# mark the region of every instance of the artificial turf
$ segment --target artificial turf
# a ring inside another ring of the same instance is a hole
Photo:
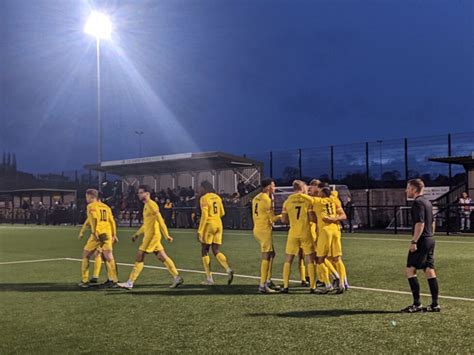
[[[232,286],[227,286],[225,276],[216,275],[217,286],[210,287],[200,286],[203,275],[195,271],[202,271],[199,245],[192,230],[171,230],[176,242],[164,246],[182,272],[185,283],[180,289],[170,290],[168,286],[171,280],[166,270],[146,267],[132,291],[96,288],[83,290],[75,286],[80,278],[80,262],[61,258],[80,259],[83,242],[77,239],[78,227],[0,226],[0,275],[1,333],[0,353],[46,353],[107,352],[111,353],[152,352],[193,352],[246,353],[261,352],[398,353],[419,352],[474,353],[472,326],[474,322],[474,287],[472,275],[474,256],[474,238],[437,237],[436,258],[441,295],[468,299],[441,299],[442,313],[400,314],[398,310],[410,303],[411,295],[385,292],[381,290],[409,291],[403,272],[409,243],[407,236],[352,234],[343,236],[344,257],[351,285],[379,290],[353,288],[342,295],[310,295],[307,289],[293,284],[289,295],[257,295],[257,279],[237,276]],[[259,247],[249,231],[225,231],[223,250],[237,275],[259,276]],[[119,266],[120,280],[126,280],[131,268],[122,264],[133,264],[137,245],[129,241],[133,230],[121,227],[114,253]],[[275,247],[278,255],[274,267],[274,278],[281,278],[285,233],[275,233]],[[148,256],[145,265],[162,266],[153,256]],[[57,258],[61,259],[18,264],[11,262]],[[419,276],[422,292],[429,292],[424,277]],[[295,262],[292,269],[292,279],[299,279]],[[212,269],[222,272],[220,267],[212,258]],[[424,303],[429,303],[429,297],[423,297]]]

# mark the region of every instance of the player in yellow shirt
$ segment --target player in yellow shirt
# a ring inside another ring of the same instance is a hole
[[[228,285],[232,283],[234,274],[228,263],[226,256],[219,250],[222,244],[223,230],[223,226],[221,218],[226,214],[222,203],[222,199],[216,194],[211,184],[207,181],[201,182],[201,196],[200,200],[201,216],[200,223],[198,229],[198,239],[201,244],[202,261],[206,275],[206,281],[202,283],[205,285],[213,285],[214,283],[210,267],[210,259],[209,252],[211,248],[217,260],[226,271],[228,276]]]
[[[298,254],[300,247],[303,251],[307,266],[310,279],[310,292],[315,293],[315,266],[314,261],[315,257],[314,250],[314,246],[310,230],[310,222],[316,222],[316,217],[313,212],[313,199],[307,195],[307,185],[302,181],[296,179],[293,183],[294,193],[290,195],[283,205],[282,218],[282,222],[290,225],[285,253],[285,260],[283,272],[284,286],[282,293],[288,293],[291,267],[294,257]]]
[[[115,221],[111,209],[107,205],[101,202],[98,198],[99,194],[97,190],[93,189],[86,190],[87,212],[87,218],[91,227],[91,235],[84,247],[81,266],[82,278],[79,287],[89,287],[89,259],[95,255],[97,249],[101,248],[107,268],[108,280],[105,284],[107,286],[114,286],[118,280],[116,266],[113,255],[113,243],[118,241]]]
[[[313,179],[309,185],[309,195],[313,197],[318,197],[321,188],[328,186],[324,183],[317,179]],[[322,268],[327,267],[329,275],[337,282],[339,278],[339,276],[334,266],[330,260],[325,259],[324,263],[319,266]],[[311,222],[311,233],[314,243],[315,252],[317,249],[317,242],[318,230],[319,224]],[[324,286],[320,280],[317,281],[317,286]],[[337,192],[332,190],[332,194],[337,197]]]
[[[330,292],[333,288],[329,280],[328,267],[322,266],[328,257],[333,263],[341,280],[345,280],[346,273],[345,268],[341,258],[342,252],[340,240],[341,234],[339,222],[347,218],[337,196],[333,195],[329,187],[322,187],[319,192],[319,196],[314,198],[313,208],[317,216],[318,224],[318,233],[316,255],[316,270],[318,274],[318,279],[324,282],[325,286],[317,289],[317,292],[322,294]],[[341,282],[337,286],[337,292],[341,293],[345,290]]]
[[[252,201],[253,233],[255,238],[260,245],[261,253],[261,262],[259,292],[262,293],[275,293],[277,288],[276,287],[271,280],[273,261],[275,257],[275,252],[273,244],[272,227],[274,222],[281,218],[281,215],[275,216],[272,197],[275,191],[275,182],[271,179],[266,179],[261,181],[262,190]]]
[[[169,234],[167,227],[156,203],[151,199],[149,186],[144,185],[140,185],[138,189],[138,198],[144,203],[143,216],[143,224],[139,230],[132,236],[132,241],[135,242],[139,235],[144,235],[142,242],[137,252],[135,264],[130,274],[128,281],[123,283],[119,283],[117,286],[128,289],[132,289],[135,282],[144,268],[144,260],[146,255],[152,253],[164,264],[173,278],[170,288],[176,288],[184,282],[182,277],[180,276],[172,259],[168,257],[161,243],[162,233],[170,244],[174,240]]]
[[[89,281],[90,284],[94,284],[98,283],[103,261],[102,251],[100,247],[96,249],[94,257],[94,269],[92,278]],[[84,234],[86,230],[89,226],[90,229],[90,224],[89,219],[86,219],[86,220],[82,226],[79,233],[79,239],[83,239]]]

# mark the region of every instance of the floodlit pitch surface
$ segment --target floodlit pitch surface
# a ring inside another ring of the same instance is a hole
[[[1,334],[0,353],[120,352],[125,353],[142,351],[187,352],[325,352],[335,353],[362,352],[421,352],[474,353],[472,330],[474,322],[474,238],[437,237],[436,256],[441,295],[453,297],[440,299],[443,308],[441,314],[401,314],[397,311],[412,301],[404,275],[404,263],[409,245],[407,236],[384,235],[344,234],[343,244],[350,284],[356,286],[343,295],[310,295],[307,289],[294,284],[289,295],[257,295],[259,265],[259,248],[249,231],[229,231],[225,233],[223,251],[237,274],[254,277],[236,277],[232,286],[227,286],[225,276],[215,276],[217,285],[213,287],[200,286],[203,279],[199,245],[192,230],[171,230],[176,242],[165,247],[185,278],[185,286],[175,290],[167,289],[171,280],[166,270],[155,268],[145,268],[133,291],[96,288],[84,291],[76,286],[80,279],[80,259],[83,242],[77,239],[78,228],[64,227],[4,226],[0,227],[0,274]],[[121,280],[127,280],[138,244],[130,242],[131,229],[122,228],[119,234],[120,241],[115,250]],[[285,236],[276,232],[275,245],[278,254],[274,269],[274,278],[281,278]],[[147,257],[146,266],[163,266],[152,256]],[[429,292],[423,276],[419,276],[422,292]],[[299,279],[295,263],[292,269],[292,280]],[[212,259],[212,270],[222,272],[220,266]],[[422,301],[427,305],[431,299],[425,296]]]

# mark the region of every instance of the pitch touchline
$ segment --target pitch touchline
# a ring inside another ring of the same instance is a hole
[[[380,241],[388,241],[409,242],[408,238],[404,239],[396,238],[397,237],[391,238],[365,237],[357,237],[347,236],[347,234],[343,234],[343,240],[357,240]],[[57,230],[61,229],[70,230],[79,230],[79,226],[75,227],[71,226],[58,226],[56,227],[40,226],[39,229],[53,229]],[[440,240],[436,239],[437,243],[464,244],[474,244],[474,241],[462,241]],[[226,230],[226,233],[235,236],[244,236],[246,237],[251,236],[251,230],[248,231],[248,233],[244,233],[234,232],[234,230]],[[4,226],[0,225],[0,229],[31,229],[34,227],[24,226]],[[174,230],[171,234],[175,231],[179,234],[179,233],[188,234],[196,234],[196,231],[184,230]],[[133,230],[138,228],[128,227],[119,227],[119,229]],[[282,237],[286,237],[283,234]]]
[[[67,258],[54,258],[50,259],[44,259],[30,260],[18,261],[4,262],[0,262],[0,265],[19,264],[28,263],[43,262],[54,261],[63,260],[67,260]]]
[[[44,259],[28,260],[20,261],[0,262],[0,265],[20,264],[29,263],[41,262],[56,261],[72,261],[81,262],[81,259],[73,258],[54,258],[50,259]],[[355,286],[351,286],[352,289],[364,290],[369,291],[388,293],[408,295],[412,295],[410,292],[393,290],[382,289],[362,287]],[[474,301],[473,298],[458,297],[450,296],[446,296],[440,295],[439,298],[455,300],[468,301]],[[250,279],[255,279],[259,280],[261,277],[255,276],[238,274],[234,274],[235,277]],[[179,271],[192,273],[205,274],[205,272],[200,270],[186,269],[178,269]],[[158,266],[146,265],[143,267],[151,269],[167,270],[167,268]],[[126,266],[133,267],[135,264],[123,263],[116,263],[121,266]],[[212,273],[216,275],[227,276],[227,273],[216,272]],[[294,283],[298,283],[301,281],[294,280],[290,280],[290,282]],[[431,295],[422,293],[421,296],[429,296]],[[275,281],[284,281],[281,279],[275,279]],[[90,261],[94,262],[93,260]]]
[[[407,295],[411,295],[411,292],[392,290],[372,288],[354,286],[350,286],[351,289],[379,292],[388,293],[400,294]],[[474,301],[474,298],[469,298],[449,296],[444,296],[440,295],[439,298],[455,300],[468,301]],[[234,274],[234,278],[235,277],[250,279],[255,279],[260,280],[260,276],[255,276],[238,274]],[[196,273],[201,274],[205,274],[205,272],[200,270],[186,269],[180,269],[176,269],[181,272]],[[167,270],[167,268],[158,266],[150,265],[144,265],[144,268],[156,269],[163,270]],[[62,260],[82,262],[82,259],[72,258],[64,258]],[[135,264],[125,263],[118,263],[116,265],[133,267]],[[212,273],[216,275],[227,276],[227,273],[216,272]],[[295,283],[300,283],[301,281],[294,280],[290,280],[290,282]],[[432,296],[428,294],[421,293],[422,296]],[[283,279],[275,279],[273,280],[283,282]],[[60,258],[55,260],[61,260]],[[90,261],[94,262],[93,260]]]

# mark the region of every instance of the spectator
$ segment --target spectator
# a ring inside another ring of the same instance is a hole
[[[237,186],[237,190],[240,196],[243,196],[247,194],[247,189],[245,184],[241,178]]]
[[[471,213],[473,209],[472,200],[468,195],[467,192],[463,192],[458,202],[459,206],[460,218],[460,228],[461,232],[466,232],[470,231],[471,226],[470,223]]]
[[[173,208],[173,204],[170,199],[171,198],[166,198],[163,208],[163,216],[165,220],[165,222],[168,227],[172,227],[172,218]]]
[[[351,196],[349,196],[348,195],[347,200],[344,206],[344,211],[346,214],[347,218],[346,223],[347,221],[347,227],[348,227],[350,232],[354,231],[353,230],[353,224],[352,226],[353,217],[353,204]],[[345,226],[345,222],[343,225]]]
[[[176,212],[176,227],[179,228],[187,228],[188,226],[188,222],[186,212],[186,204],[185,199],[182,195],[179,200],[175,205],[178,209]]]

